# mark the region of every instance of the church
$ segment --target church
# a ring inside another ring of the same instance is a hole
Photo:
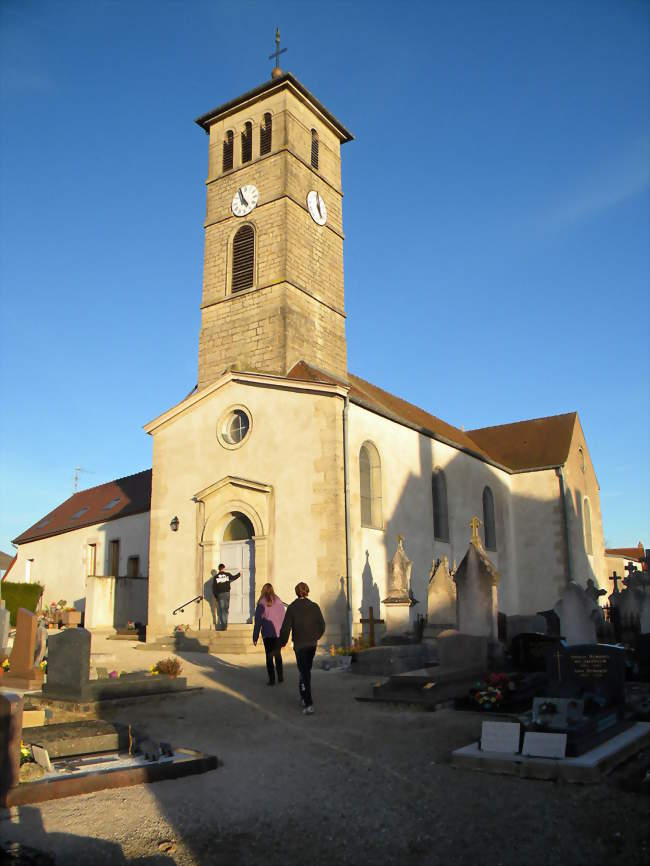
[[[354,375],[347,367],[343,257],[341,147],[354,136],[295,76],[275,68],[269,81],[196,119],[208,137],[207,201],[197,387],[186,398],[144,426],[153,442],[148,539],[148,641],[169,634],[180,619],[195,629],[212,629],[210,573],[221,562],[242,577],[231,585],[230,624],[249,624],[261,586],[270,581],[283,601],[292,601],[295,583],[306,580],[327,621],[326,642],[338,642],[361,632],[360,618],[384,613],[389,564],[401,534],[411,570],[411,622],[427,611],[427,587],[433,563],[445,555],[452,565],[464,557],[470,537],[469,520],[480,517],[483,545],[499,573],[498,608],[507,615],[551,609],[571,580],[605,586],[605,555],[598,483],[577,413],[464,431]],[[20,558],[32,553],[32,574],[39,575],[34,545],[42,539],[33,527],[17,539]],[[77,556],[74,567],[89,574],[85,556]],[[180,617],[173,612],[199,597]]]

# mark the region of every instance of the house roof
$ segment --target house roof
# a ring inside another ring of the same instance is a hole
[[[576,411],[571,413],[482,428],[468,431],[467,435],[494,459],[516,472],[528,469],[561,466],[567,461],[577,415]]]
[[[475,455],[480,459],[500,465],[508,471],[515,472],[563,465],[567,458],[577,414],[571,413],[475,430],[466,432],[350,373],[348,377],[349,395],[352,402],[418,429],[425,433]],[[288,373],[288,377],[305,381],[319,381],[332,384],[346,384],[332,376],[301,361]]]
[[[271,91],[286,88],[292,89],[302,100],[308,102],[321,113],[334,130],[343,143],[353,140],[354,136],[346,128],[297,78],[290,72],[285,72],[281,76],[268,80],[261,85],[221,105],[202,115],[195,120],[196,124],[200,126],[209,134],[210,125],[219,119],[228,116],[245,104],[257,102]]]
[[[605,554],[624,558],[637,561],[642,561],[645,557],[645,551],[643,543],[639,541],[637,547],[609,548],[605,549]]]
[[[95,524],[102,523],[148,511],[151,503],[151,487],[152,469],[146,470],[76,493],[12,541],[15,545],[37,540]]]
[[[3,551],[0,551],[0,569],[4,570],[8,569],[9,566],[13,560],[15,555],[13,554],[8,554]]]

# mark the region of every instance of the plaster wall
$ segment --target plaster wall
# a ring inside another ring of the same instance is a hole
[[[499,610],[513,614],[518,608],[518,591],[515,579],[515,558],[513,549],[509,475],[462,452],[356,405],[350,405],[349,445],[353,606],[356,624],[360,610],[366,617],[369,604],[373,606],[377,617],[378,601],[386,596],[389,562],[395,552],[398,534],[403,533],[406,553],[412,562],[411,581],[413,593],[419,604],[411,609],[411,620],[418,614],[426,614],[428,578],[433,560],[445,554],[452,564],[461,560],[467,550],[471,533],[468,522],[475,515],[482,519],[482,496],[484,487],[489,484],[494,495],[497,543],[497,550],[487,552],[502,576],[499,592]],[[364,441],[371,441],[380,453],[381,467],[383,520],[381,529],[361,527],[359,452]],[[432,472],[437,466],[445,472],[447,487],[450,538],[448,543],[436,540],[433,533]]]
[[[338,633],[345,616],[340,580],[345,573],[345,534],[343,492],[342,400],[330,394],[306,391],[298,386],[276,386],[270,378],[265,386],[236,379],[212,390],[203,392],[174,418],[150,430],[154,438],[151,531],[151,560],[148,640],[170,632],[178,620],[171,611],[198,594],[210,594],[209,571],[219,563],[219,545],[232,513],[243,512],[252,522],[255,533],[255,599],[263,583],[269,580],[285,603],[293,600],[295,583],[303,579],[311,586],[311,597],[322,606],[330,635]],[[249,411],[253,426],[239,448],[227,449],[218,441],[217,430],[220,419],[232,406],[243,406]],[[195,627],[212,628],[208,604],[204,602],[187,610],[182,616]],[[175,514],[181,523],[177,532],[170,532],[169,522]]]
[[[96,573],[104,576],[108,572],[109,541],[120,540],[119,575],[126,575],[128,557],[137,555],[140,559],[140,576],[146,576],[149,568],[149,512],[139,514],[100,523],[19,545],[16,562],[11,572],[11,580],[25,581],[28,573],[30,582],[38,582],[45,586],[44,603],[65,599],[69,605],[81,610],[85,608],[86,581],[89,565],[89,545],[96,544]],[[26,565],[31,559],[31,566]]]
[[[538,611],[551,609],[564,592],[568,581],[564,517],[558,477],[554,469],[515,474],[510,478],[513,498],[514,531],[520,598],[519,605],[521,614],[532,614]]]

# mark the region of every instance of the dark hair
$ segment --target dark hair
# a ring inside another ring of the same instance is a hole
[[[219,569],[224,568],[225,568],[225,564],[223,563],[219,563],[218,567]]]
[[[295,592],[297,597],[302,598],[307,597],[309,593],[309,586],[304,582],[299,582],[295,587]]]

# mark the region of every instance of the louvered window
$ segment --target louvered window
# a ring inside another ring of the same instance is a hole
[[[486,549],[496,551],[497,547],[495,516],[494,499],[493,494],[490,488],[486,486],[483,492],[483,515],[485,546]]]
[[[233,247],[232,283],[231,292],[235,293],[252,287],[254,282],[254,231],[251,225],[243,225],[234,236]]]
[[[222,169],[224,172],[232,169],[233,167],[234,137],[233,132],[229,130],[226,134],[223,144]]]
[[[252,122],[246,122],[244,130],[241,134],[242,164],[251,161],[252,157]]]
[[[266,113],[264,116],[264,121],[260,128],[260,155],[270,154],[272,142],[272,117],[270,113]]]
[[[311,166],[317,170],[319,166],[319,142],[317,130],[313,129],[311,131]]]

